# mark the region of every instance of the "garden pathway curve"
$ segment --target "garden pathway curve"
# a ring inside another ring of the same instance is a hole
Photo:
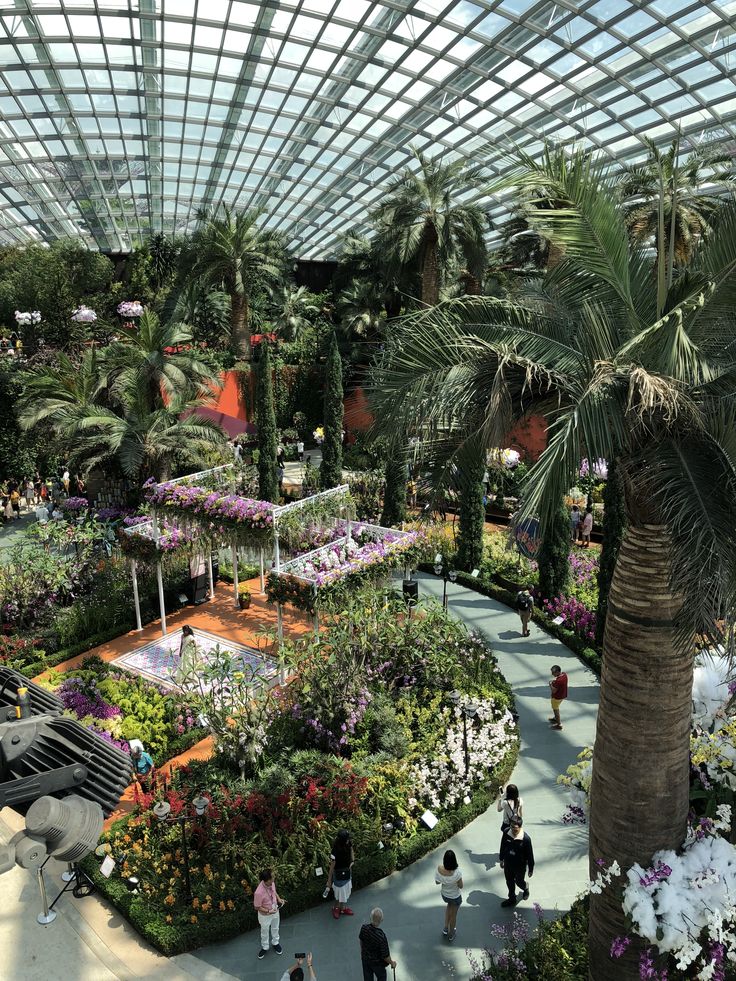
[[[505,883],[497,862],[500,820],[495,808],[482,814],[439,849],[405,869],[353,894],[354,917],[333,921],[328,903],[282,922],[283,957],[270,953],[260,962],[258,931],[194,952],[194,958],[244,981],[277,980],[292,962],[294,951],[313,950],[318,981],[359,981],[361,974],[357,933],[372,907],[381,906],[393,957],[397,960],[396,981],[439,981],[444,978],[467,979],[471,974],[465,948],[477,954],[491,942],[489,924],[511,920],[511,913],[498,905],[505,896]],[[561,818],[567,799],[564,789],[556,785],[556,778],[594,737],[598,697],[598,681],[570,650],[532,624],[530,638],[521,639],[517,614],[501,604],[456,584],[448,584],[450,609],[469,626],[484,631],[498,657],[500,667],[515,692],[522,736],[521,755],[512,779],[519,786],[524,802],[525,826],[533,841],[537,869],[531,883],[531,899],[515,908],[533,922],[532,902],[539,903],[547,913],[567,910],[587,881],[587,829],[562,825]],[[446,846],[455,850],[464,873],[464,904],[459,912],[457,941],[452,946],[442,939],[443,908],[433,872]],[[563,707],[563,731],[552,731],[548,726],[550,666],[558,662],[570,678],[570,697]],[[421,593],[442,597],[442,583],[431,576],[419,575]]]

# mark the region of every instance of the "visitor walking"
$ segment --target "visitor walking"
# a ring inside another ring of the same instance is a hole
[[[284,490],[283,486],[285,474],[285,468],[282,461],[278,465],[277,469],[278,485],[279,495],[283,495]]]
[[[517,595],[516,606],[522,625],[522,637],[526,637],[530,636],[529,625],[534,604],[534,599],[528,588],[519,591]]]
[[[370,923],[362,925],[359,936],[363,974],[363,981],[386,981],[387,977],[386,967],[391,966],[395,971],[396,961],[391,958],[387,937],[381,927],[383,919],[383,911],[377,907],[371,910]]]
[[[580,531],[581,543],[582,547],[589,547],[593,524],[593,516],[592,509],[588,508],[583,518]]]
[[[183,685],[196,673],[198,664],[198,654],[196,641],[192,627],[188,623],[182,626],[182,633],[179,650],[177,667],[175,673],[175,680],[178,685]]]
[[[578,505],[573,504],[572,507],[570,516],[571,534],[571,539],[573,543],[576,543],[578,539],[581,517],[580,511]]]
[[[25,485],[24,494],[27,508],[29,511],[35,502],[34,484],[32,479],[30,477],[25,479]]]
[[[508,830],[514,817],[522,817],[523,813],[523,802],[516,785],[510,783],[504,791],[503,787],[499,788],[497,803],[497,811],[502,813],[502,820],[501,829],[503,842],[503,836]]]
[[[279,955],[283,953],[279,940],[280,915],[279,911],[286,901],[279,896],[276,890],[274,876],[271,869],[265,869],[260,874],[260,881],[254,893],[253,898],[254,907],[257,912],[261,935],[261,945],[258,955],[258,959],[263,959],[268,952],[269,946]]]
[[[280,981],[304,981],[305,977],[304,971],[302,965],[306,963],[306,966],[309,973],[309,977],[308,981],[316,981],[316,974],[313,967],[312,953],[310,952],[305,956],[297,955],[294,964],[284,972]]]
[[[462,900],[461,892],[463,885],[462,873],[458,866],[457,858],[453,850],[447,850],[444,854],[442,864],[438,866],[435,876],[435,882],[441,886],[441,894],[445,904],[445,913],[443,935],[450,942],[455,941],[457,916]]]
[[[560,665],[553,665],[551,669],[552,678],[549,682],[551,697],[551,704],[553,715],[549,720],[553,729],[560,730],[563,728],[560,718],[560,707],[562,702],[568,695],[568,675],[562,671]]]
[[[133,764],[134,780],[145,788],[149,788],[153,778],[154,766],[154,762],[150,754],[144,751],[143,745],[139,740],[135,740],[130,743],[131,759]]]
[[[338,833],[333,843],[327,882],[327,889],[332,888],[335,901],[332,911],[333,918],[339,919],[341,915],[353,916],[353,910],[347,905],[352,889],[352,869],[355,859],[353,847],[349,832],[343,828]]]
[[[520,901],[516,894],[517,886],[521,891],[521,897],[526,901],[529,897],[529,887],[526,878],[531,878],[534,870],[534,857],[532,843],[530,837],[523,829],[523,822],[521,816],[517,816],[512,819],[509,830],[505,833],[502,841],[500,857],[500,864],[504,872],[509,897],[501,903],[502,908],[514,906]]]
[[[299,460],[302,464],[304,461],[305,445],[302,439],[297,442],[297,451]]]

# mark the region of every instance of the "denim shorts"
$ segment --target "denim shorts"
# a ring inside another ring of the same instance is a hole
[[[460,896],[453,898],[449,898],[444,896],[442,897],[446,904],[450,905],[454,905],[459,907],[462,903],[462,897]]]

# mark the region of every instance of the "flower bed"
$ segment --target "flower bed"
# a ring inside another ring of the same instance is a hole
[[[206,736],[206,731],[196,723],[196,717],[182,700],[180,695],[137,676],[110,666],[97,657],[89,657],[80,666],[63,673],[53,672],[43,684],[60,697],[67,711],[104,738],[126,751],[130,739],[140,739],[159,765]]]
[[[403,602],[363,589],[324,610],[324,630],[319,641],[308,637],[286,647],[286,661],[297,677],[287,689],[253,691],[249,680],[230,674],[210,708],[215,740],[214,758],[178,770],[168,788],[157,791],[171,803],[172,814],[189,813],[192,899],[183,890],[178,827],[158,826],[150,811],[153,795],[141,795],[136,813],[105,836],[122,875],[137,875],[142,882],[140,896],[127,894],[117,876],[105,881],[97,872],[99,860],[91,857],[85,864],[102,890],[153,944],[169,955],[255,926],[255,915],[248,897],[262,867],[275,867],[280,893],[290,900],[284,912],[292,913],[318,902],[325,882],[314,875],[315,866],[326,868],[333,835],[343,826],[350,831],[356,851],[355,886],[361,886],[419,857],[488,806],[496,786],[508,778],[518,749],[510,692],[485,644],[436,608],[417,609],[408,621]],[[458,741],[459,720],[448,693],[455,687],[481,705],[467,732],[472,766],[467,782]],[[427,806],[436,809],[441,824],[430,833],[418,820]],[[191,799],[201,793],[211,801],[203,818],[194,818]],[[441,790],[426,771],[434,760],[444,773]],[[437,725],[438,717],[446,717],[447,728]]]

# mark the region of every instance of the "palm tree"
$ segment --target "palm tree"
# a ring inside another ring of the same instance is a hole
[[[430,306],[437,304],[444,271],[452,259],[462,256],[468,272],[475,281],[482,278],[486,262],[485,233],[488,228],[488,219],[482,207],[455,203],[455,199],[473,185],[466,173],[464,160],[445,164],[438,160],[431,160],[418,151],[413,151],[419,168],[408,168],[387,187],[387,198],[372,215],[378,227],[377,240],[379,249],[402,268],[418,263],[421,271],[421,301]]]
[[[221,290],[214,288],[202,279],[194,279],[187,277],[179,290],[164,307],[164,317],[176,323],[184,323],[190,325],[195,340],[204,342],[210,347],[218,347],[229,342],[231,335],[231,308],[229,295]]]
[[[298,340],[303,332],[310,325],[311,319],[320,312],[321,308],[314,302],[315,298],[304,285],[294,289],[291,285],[282,285],[280,289],[274,292],[273,300],[276,311],[273,321],[273,329],[283,340],[290,341]]]
[[[560,499],[573,482],[581,457],[615,459],[624,483],[627,522],[612,581],[603,644],[603,661],[590,814],[590,870],[617,859],[624,870],[637,861],[646,867],[656,849],[678,849],[684,840],[689,806],[689,734],[695,632],[716,635],[718,618],[736,602],[736,526],[733,520],[736,463],[736,202],[731,201],[712,217],[712,232],[696,249],[690,266],[661,297],[651,286],[651,261],[642,247],[629,239],[625,215],[615,201],[615,177],[578,152],[570,158],[548,151],[538,163],[523,155],[521,169],[510,178],[524,191],[552,192],[560,207],[530,212],[535,229],[565,250],[538,297],[515,302],[463,298],[399,321],[376,374],[373,401],[384,430],[424,432],[428,445],[444,452],[447,433],[454,435],[455,452],[480,435],[486,445],[499,445],[512,420],[535,402],[544,407],[549,426],[548,447],[530,471],[521,518],[536,513],[547,528]],[[590,981],[636,978],[636,943],[619,962],[608,956],[612,939],[627,932],[615,888],[590,897]]]
[[[385,321],[381,314],[383,303],[382,291],[373,281],[361,278],[353,281],[351,285],[341,293],[338,303],[338,310],[343,331],[349,336],[356,335],[365,340],[375,340],[380,334]]]
[[[192,415],[196,408],[210,401],[219,380],[192,350],[179,349],[190,338],[187,330],[180,325],[161,326],[154,314],[143,314],[138,335],[109,346],[98,354],[88,349],[79,364],[62,354],[54,367],[43,366],[24,374],[24,391],[17,408],[21,428],[28,429],[46,423],[71,463],[85,473],[103,463],[116,462],[122,472],[131,478],[163,477],[170,473],[174,461],[203,463],[206,448],[225,442],[226,437],[218,425]]]
[[[184,324],[171,322],[163,324],[154,312],[146,310],[141,317],[137,331],[103,349],[99,362],[106,374],[106,379],[114,394],[120,389],[126,389],[132,379],[149,393],[149,405],[152,409],[159,404],[162,396],[169,400],[198,393],[206,397],[223,386],[219,376],[199,355],[199,351],[192,346],[191,328]]]
[[[187,259],[189,271],[194,277],[202,277],[217,287],[221,284],[230,296],[231,312],[232,344],[237,353],[246,360],[250,360],[251,354],[249,313],[252,294],[259,289],[278,283],[283,271],[285,248],[281,235],[258,227],[259,212],[238,212],[224,206],[221,210],[200,215],[201,224],[193,236]]]
[[[732,157],[705,145],[696,148],[681,162],[680,136],[676,136],[667,151],[661,152],[652,141],[646,140],[651,155],[644,163],[629,167],[618,181],[618,191],[623,204],[627,228],[633,240],[644,244],[657,243],[659,235],[660,220],[664,225],[671,263],[688,264],[699,241],[710,231],[711,221],[723,202],[723,197],[718,191],[736,180]]]

